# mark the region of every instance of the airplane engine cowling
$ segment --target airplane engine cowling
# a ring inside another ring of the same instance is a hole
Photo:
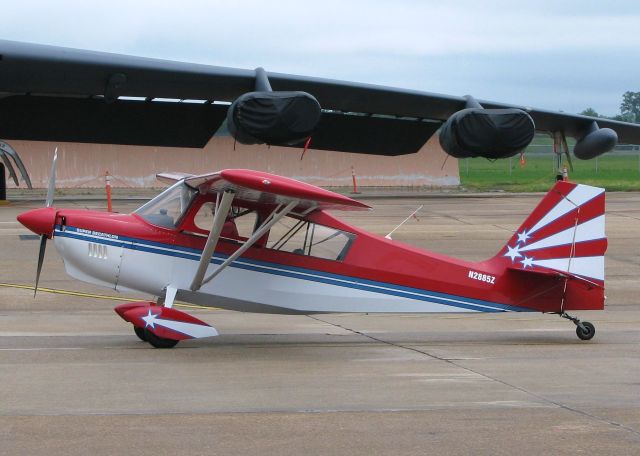
[[[613,130],[609,128],[598,128],[597,124],[594,122],[586,134],[575,143],[574,150],[574,155],[578,158],[584,160],[594,158],[611,150],[617,145],[618,139],[617,133]]]
[[[227,114],[227,122],[230,133],[237,141],[243,144],[293,144],[301,142],[310,136],[319,122],[321,111],[320,103],[309,93],[297,91],[256,91],[243,94],[235,100],[229,108]]]
[[[531,117],[523,110],[511,108],[507,109],[466,108],[455,113],[441,127],[439,139],[442,147],[448,154],[457,158],[475,157],[479,156],[491,159],[510,157],[522,151],[533,139],[535,131],[535,126]]]

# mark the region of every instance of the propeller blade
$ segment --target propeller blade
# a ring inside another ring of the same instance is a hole
[[[49,181],[48,190],[47,189],[46,207],[51,207],[53,203],[54,194],[55,190],[56,170],[57,164],[57,152],[58,148],[56,146],[54,153]]]
[[[55,190],[56,170],[57,164],[57,152],[58,148],[56,146],[54,153],[48,187],[45,207],[51,207],[53,203],[53,199]],[[34,297],[36,296],[41,272],[44,260],[44,258],[46,249],[47,235],[42,233],[40,240],[39,252],[35,285],[34,290]]]
[[[37,292],[40,274],[42,269],[45,253],[46,248],[47,236],[43,234],[41,237],[39,250],[36,279],[34,290],[34,299]]]

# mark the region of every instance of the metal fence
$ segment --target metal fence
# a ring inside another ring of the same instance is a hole
[[[634,169],[640,173],[640,146],[632,145],[628,146],[618,146],[612,151],[589,160],[581,160],[572,155],[571,160],[571,164],[579,166],[582,169],[590,167],[596,173],[611,167],[620,168],[620,159],[625,157],[624,164],[626,171]],[[543,160],[548,161],[550,170],[556,171],[558,167],[558,157],[549,146],[530,146],[525,153],[525,160]],[[516,155],[505,160],[498,160],[494,163],[496,167],[503,167],[512,170],[519,165],[520,157]],[[469,173],[470,164],[477,160],[486,160],[481,158],[477,158],[471,159],[467,158],[461,160],[464,164],[460,167],[463,172]],[[561,157],[561,162],[569,164],[564,153]]]

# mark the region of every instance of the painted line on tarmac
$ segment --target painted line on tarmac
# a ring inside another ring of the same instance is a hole
[[[47,293],[81,297],[106,300],[127,302],[148,301],[148,299],[133,297],[120,297],[116,296],[87,293],[74,291],[42,287],[38,287],[38,291]],[[0,287],[22,289],[34,291],[34,286],[28,285],[8,283],[0,283]],[[181,303],[175,303],[174,306],[179,307],[198,309],[215,310],[220,310],[212,307],[206,307]]]
[[[39,287],[37,291],[41,292],[74,296],[117,301],[145,301],[141,298],[127,297],[122,297],[106,295],[95,294],[66,290],[42,287]],[[9,283],[0,283],[0,287],[23,289],[33,291],[35,286]]]
[[[62,351],[75,350],[73,351],[81,350],[85,350],[88,348],[82,347],[40,347],[36,348],[0,348],[0,351],[48,351],[53,350]]]

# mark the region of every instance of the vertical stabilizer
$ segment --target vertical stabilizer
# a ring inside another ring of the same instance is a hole
[[[605,231],[605,189],[579,184],[564,182],[557,182],[493,260],[507,262],[511,268],[535,272],[556,271],[568,272],[604,287],[604,256],[607,246]]]

